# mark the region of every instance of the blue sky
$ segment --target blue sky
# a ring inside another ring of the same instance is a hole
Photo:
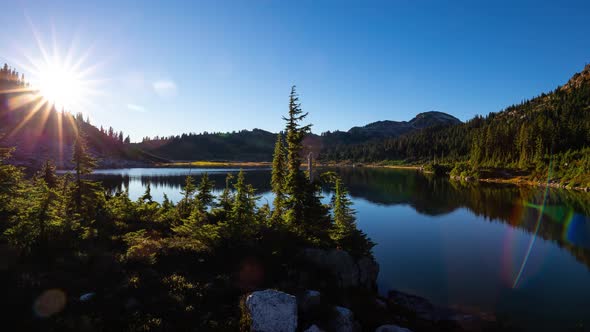
[[[81,2],[15,0],[4,4],[0,16],[0,61],[26,63],[23,56],[40,57],[33,30],[48,47],[54,42],[62,55],[73,42],[79,58],[87,51],[85,66],[93,68],[91,78],[100,94],[89,96],[89,105],[70,111],[88,114],[95,125],[110,125],[131,135],[133,141],[145,136],[178,134],[183,132],[226,131],[256,128],[277,131],[284,127],[281,117],[287,110],[290,85],[297,84],[304,110],[309,112],[314,132],[349,128],[378,120],[409,120],[417,113],[434,110],[447,112],[465,121],[477,114],[487,114],[559,86],[590,61],[590,26],[587,22],[590,5],[587,1],[550,2],[536,1],[306,1],[111,1]]]

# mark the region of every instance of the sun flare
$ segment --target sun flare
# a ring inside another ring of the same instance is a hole
[[[41,36],[31,23],[32,32],[35,38],[37,48],[18,47],[24,52],[18,58],[10,61],[23,71],[19,76],[14,69],[10,75],[11,79],[17,83],[12,85],[8,88],[0,90],[0,95],[7,95],[6,105],[10,111],[23,111],[24,115],[18,124],[6,133],[3,137],[11,137],[17,134],[30,123],[35,121],[43,128],[49,120],[52,111],[62,111],[72,114],[83,114],[88,120],[97,106],[92,99],[104,94],[99,88],[106,80],[95,78],[96,73],[100,71],[102,65],[95,63],[88,63],[91,56],[91,49],[77,50],[77,39],[72,40],[69,47],[60,47],[57,36],[53,35],[48,47],[42,40]],[[74,125],[72,116],[54,117],[57,122],[57,128],[60,142],[63,138],[62,133],[64,126]],[[2,68],[8,73],[10,68]]]
[[[49,62],[45,67],[39,68],[38,75],[38,88],[41,95],[46,101],[59,107],[69,108],[79,103],[81,99],[85,98],[84,94],[81,88],[84,84],[83,80],[80,76],[80,74],[75,72],[72,68],[67,68],[59,63],[53,63]]]
[[[77,39],[72,40],[69,47],[60,47],[57,36],[53,35],[50,43],[44,43],[38,31],[32,27],[37,45],[36,53],[23,52],[25,63],[17,63],[27,74],[27,80],[30,85],[28,89],[32,94],[32,101],[74,113],[79,112],[87,113],[95,106],[92,98],[102,94],[98,87],[104,80],[94,77],[100,68],[100,64],[88,62],[91,57],[91,49],[79,49]]]

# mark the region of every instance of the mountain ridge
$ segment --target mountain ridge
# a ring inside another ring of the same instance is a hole
[[[447,113],[436,111],[430,111],[426,112],[418,113],[415,117],[408,121],[403,121],[383,120],[373,122],[361,127],[359,126],[355,126],[348,130],[348,133],[357,134],[374,135],[384,137],[399,135],[415,129],[422,129],[430,126],[441,125],[449,125],[461,123],[461,121],[455,117]]]
[[[185,134],[161,138],[157,137],[153,139],[146,138],[140,143],[135,143],[141,149],[164,158],[178,161],[201,160],[261,161],[271,161],[277,134],[265,130],[254,128],[255,129],[228,133],[215,133]],[[307,149],[310,149],[317,153],[329,146],[354,144],[380,138],[396,137],[413,131],[439,125],[448,125],[462,122],[450,114],[432,111],[420,113],[408,121],[394,121],[386,120],[370,123],[362,127],[353,127],[346,131],[325,132],[319,135],[311,133],[307,136],[305,143]]]

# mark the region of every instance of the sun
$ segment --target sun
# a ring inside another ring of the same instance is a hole
[[[97,73],[103,70],[101,63],[88,63],[92,57],[92,47],[88,49],[80,49],[77,38],[73,39],[68,47],[60,47],[55,31],[50,43],[45,43],[35,27],[30,25],[38,48],[23,48],[27,50],[22,55],[25,61],[16,61],[18,67],[24,69],[34,100],[47,106],[73,113],[81,112],[86,114],[97,108],[92,99],[102,94],[100,86],[105,80],[96,78]]]
[[[63,160],[63,150],[66,128],[72,128],[77,133],[76,119],[71,114],[83,114],[88,120],[93,111],[100,109],[92,100],[98,96],[104,95],[100,88],[108,79],[96,79],[97,72],[104,72],[101,63],[88,64],[92,56],[91,48],[81,52],[77,50],[77,42],[73,39],[68,48],[59,47],[58,39],[54,34],[49,48],[43,43],[39,33],[31,24],[37,47],[14,47],[24,51],[9,62],[22,70],[20,80],[7,89],[0,90],[0,94],[8,94],[7,105],[9,110],[17,112],[23,111],[23,115],[19,122],[2,136],[8,138],[20,132],[28,123],[35,122],[41,129],[50,126],[57,131],[58,139],[62,144],[58,144],[60,160]],[[58,116],[57,111],[61,111],[62,116]]]
[[[47,102],[54,105],[58,108],[65,108],[69,109],[80,103],[86,97],[83,90],[83,87],[85,83],[83,77],[72,68],[68,68],[57,61],[50,61],[40,68],[38,68],[38,87],[41,97]]]

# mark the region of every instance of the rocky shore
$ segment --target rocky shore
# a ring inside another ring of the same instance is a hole
[[[241,327],[242,331],[268,332],[273,331],[304,331],[308,332],[327,331],[350,332],[365,331],[388,332],[448,331],[498,331],[505,330],[493,315],[469,312],[434,305],[426,299],[413,295],[394,290],[389,291],[386,296],[380,296],[377,291],[376,283],[379,267],[372,257],[353,257],[343,250],[303,249],[299,258],[302,268],[292,272],[290,280],[279,289],[266,289],[254,291],[243,297]],[[311,289],[305,288],[312,285],[316,287]]]

